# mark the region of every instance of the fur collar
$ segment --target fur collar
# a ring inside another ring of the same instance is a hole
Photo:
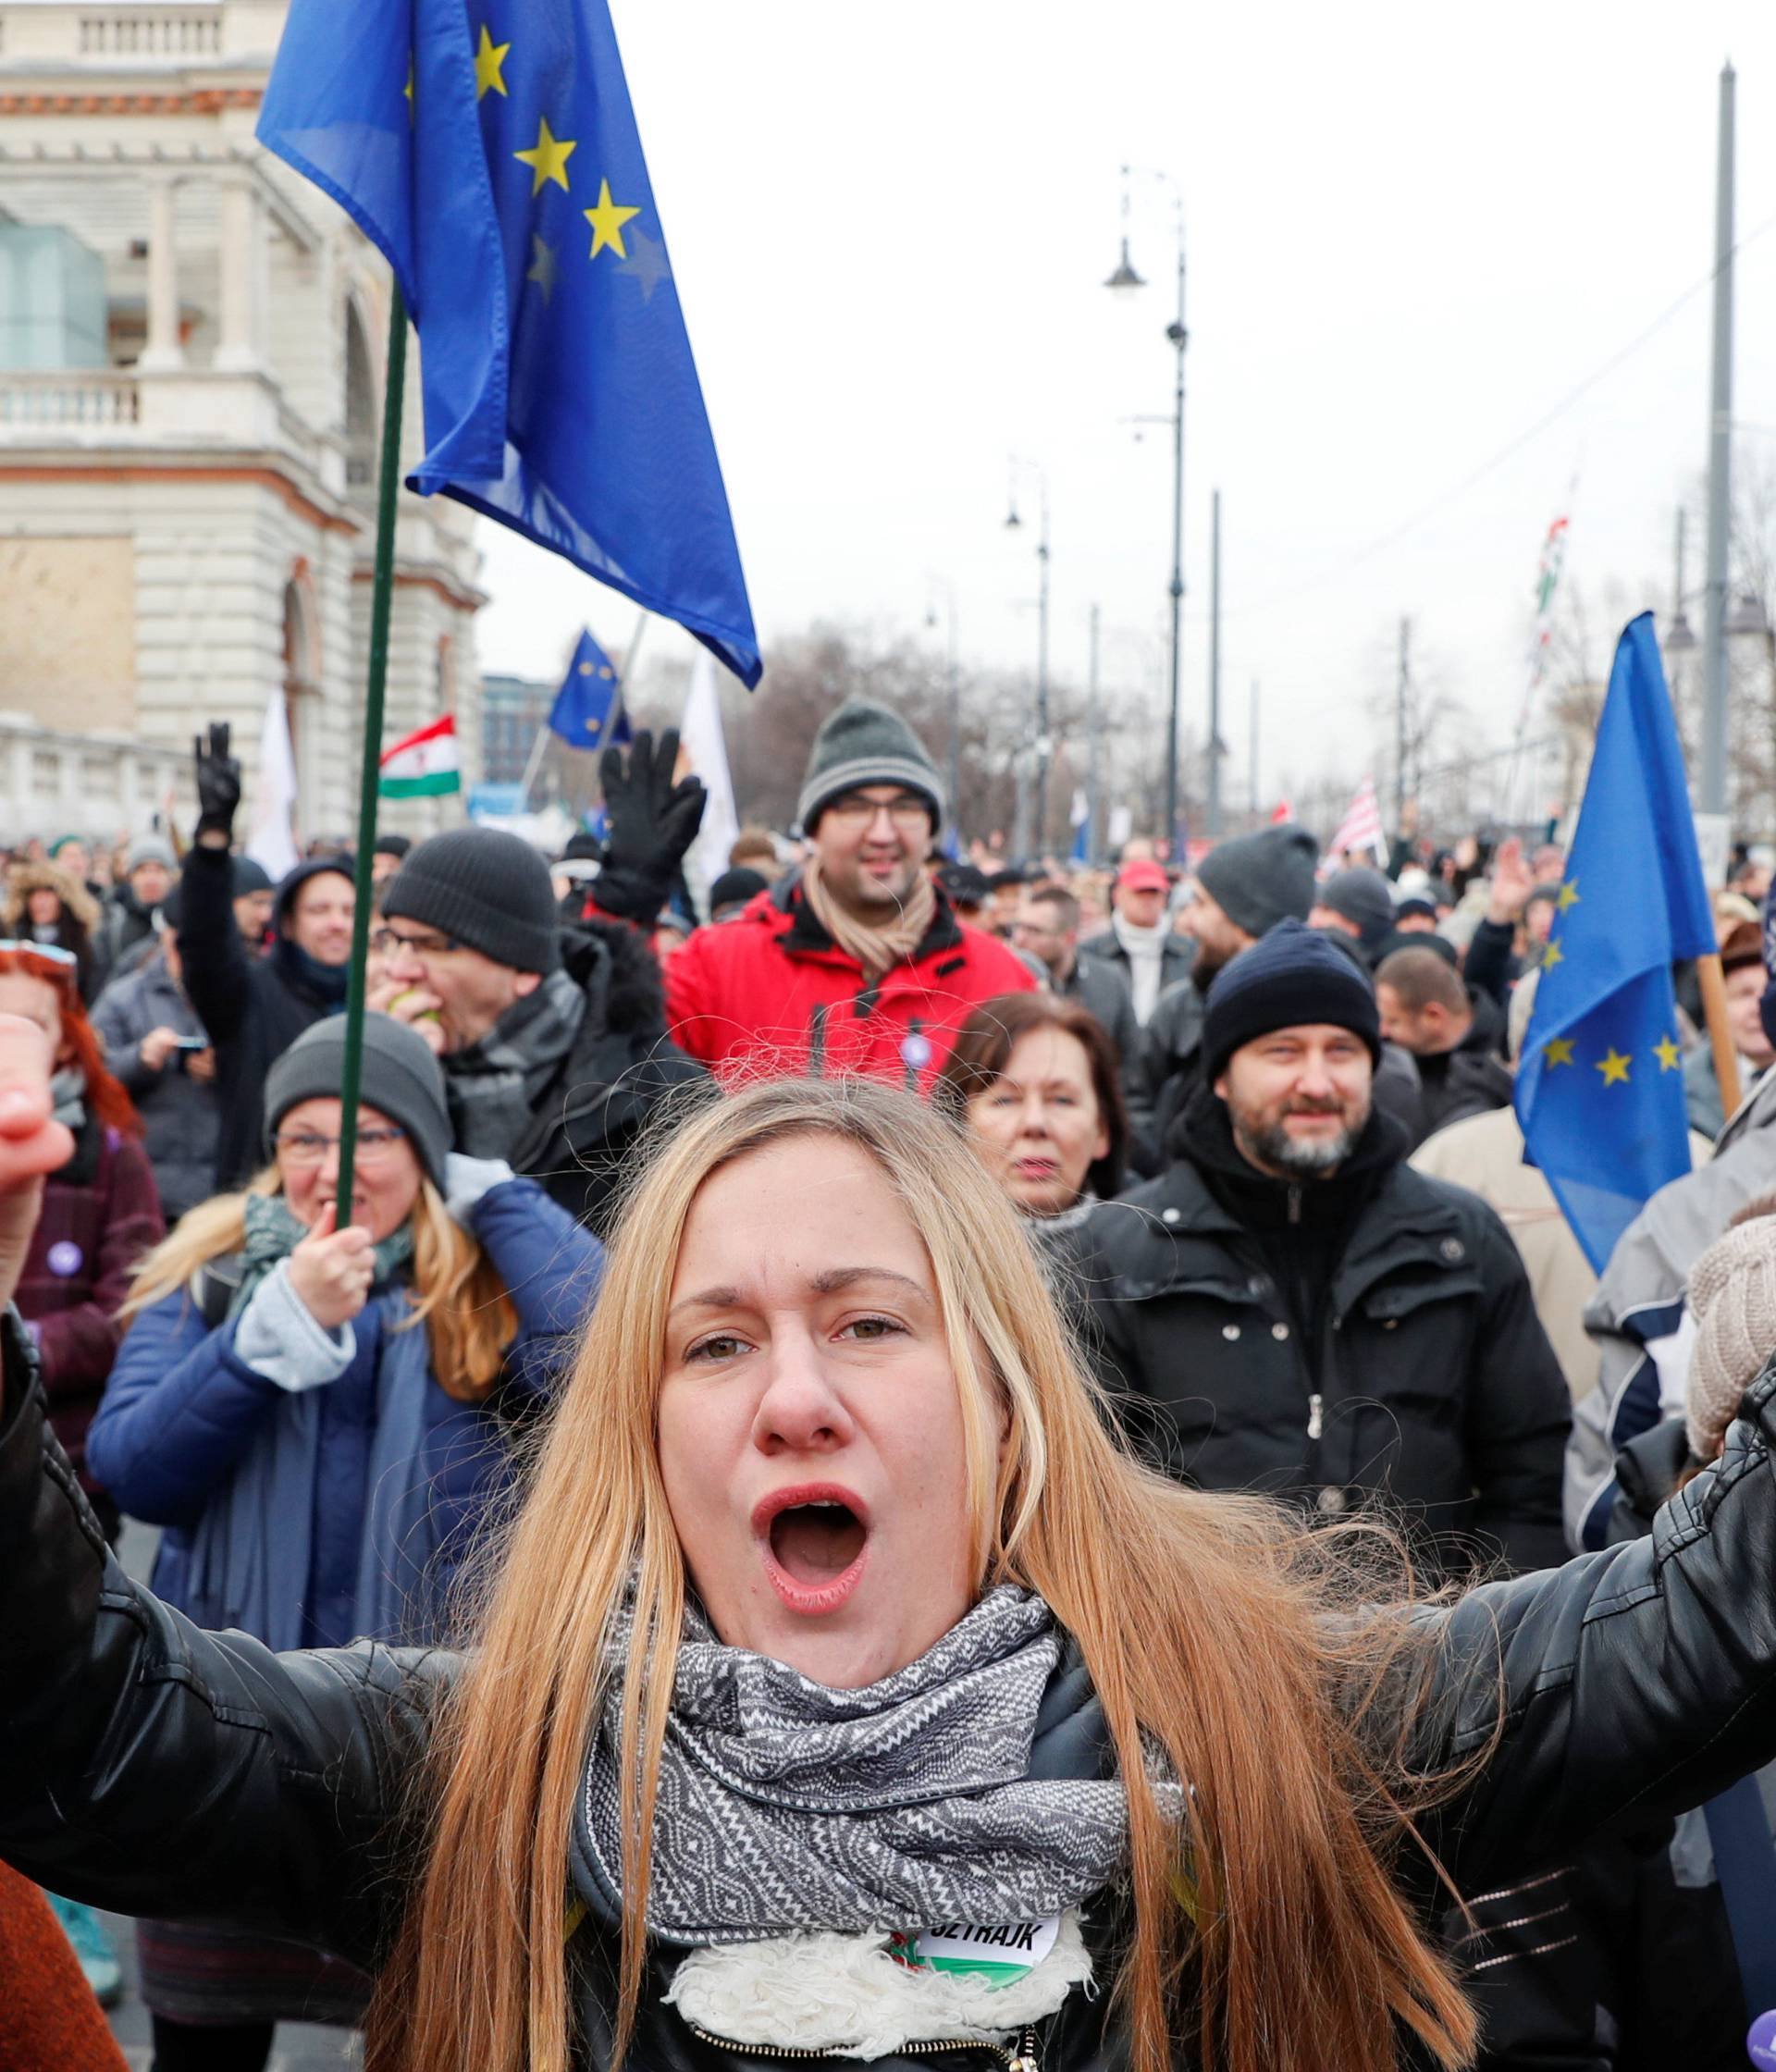
[[[15,931],[25,916],[27,896],[32,890],[46,889],[56,892],[68,913],[91,935],[97,927],[101,909],[84,885],[53,864],[45,862],[26,862],[11,865],[6,873],[5,925]]]
[[[562,931],[562,965],[583,990],[597,974],[599,962],[605,964],[601,1026],[614,1033],[660,1033],[665,1026],[664,992],[659,963],[646,937],[624,921],[587,920]]]
[[[820,1933],[700,1948],[683,1960],[664,1998],[694,2028],[743,2045],[827,2051],[869,2060],[894,2054],[914,2041],[994,2043],[1056,2013],[1075,1985],[1091,1986],[1093,1969],[1076,1910],[1067,1911],[1049,1955],[1018,1978],[1000,1985],[969,1974],[910,1969],[887,1954],[887,1936]]]

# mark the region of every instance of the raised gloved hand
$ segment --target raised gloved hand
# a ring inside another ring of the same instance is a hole
[[[673,782],[680,739],[676,728],[662,732],[657,748],[649,730],[637,731],[626,759],[621,747],[607,747],[601,758],[601,782],[609,829],[604,860],[592,892],[598,908],[650,929],[676,881],[684,857],[697,837],[707,803],[707,790],[694,774]]]
[[[229,754],[230,730],[228,722],[210,722],[207,751],[203,734],[194,737],[195,774],[199,808],[196,837],[210,846],[228,847],[232,838],[232,822],[241,796],[240,763]]]

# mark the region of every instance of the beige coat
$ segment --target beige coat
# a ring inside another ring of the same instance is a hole
[[[1520,1252],[1528,1274],[1536,1310],[1576,1401],[1592,1392],[1598,1379],[1599,1350],[1584,1328],[1584,1313],[1598,1283],[1540,1170],[1523,1164],[1523,1138],[1514,1112],[1508,1107],[1452,1124],[1426,1140],[1412,1155],[1410,1164],[1427,1176],[1458,1184],[1479,1195],[1500,1215]],[[1691,1132],[1693,1163],[1705,1163],[1712,1150],[1707,1139]]]

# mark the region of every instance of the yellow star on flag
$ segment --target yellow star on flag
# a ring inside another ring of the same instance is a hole
[[[1559,912],[1563,914],[1572,906],[1579,903],[1580,897],[1576,888],[1576,881],[1564,882],[1560,886],[1557,900],[1557,907]]]
[[[1559,945],[1558,942],[1550,938],[1544,946],[1543,967],[1545,970],[1551,970],[1564,961],[1564,956]]]
[[[1670,1034],[1654,1047],[1654,1054],[1659,1061],[1661,1073],[1678,1068],[1681,1057],[1680,1048]]]
[[[1564,1065],[1570,1066],[1574,1064],[1574,1040],[1570,1038],[1557,1038],[1549,1041],[1545,1047],[1545,1056],[1549,1069]]]
[[[491,89],[505,98],[507,92],[501,70],[502,61],[512,46],[510,43],[495,45],[487,26],[483,24],[480,31],[480,43],[475,56],[477,103]]]
[[[515,152],[512,156],[533,167],[533,200],[547,181],[553,180],[565,191],[569,185],[565,171],[567,161],[576,147],[576,142],[559,140],[552,135],[546,117],[540,119],[536,146],[529,150]]]
[[[409,105],[410,125],[413,120],[415,107],[415,80],[413,58],[410,53],[407,79],[403,91],[403,96]]]
[[[1596,1067],[1602,1074],[1605,1086],[1629,1083],[1632,1056],[1619,1054],[1612,1046],[1603,1059],[1597,1062]]]
[[[582,213],[595,233],[589,257],[595,259],[603,249],[610,247],[623,260],[628,256],[622,234],[623,225],[641,213],[640,208],[616,204],[611,198],[609,181],[601,180],[598,205]]]

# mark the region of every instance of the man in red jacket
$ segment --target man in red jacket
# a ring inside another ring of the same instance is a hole
[[[943,781],[923,746],[900,716],[875,703],[854,698],[827,719],[817,736],[797,808],[811,851],[799,874],[756,896],[738,918],[720,927],[698,930],[666,965],[667,1011],[674,1041],[732,1082],[762,1075],[861,1073],[928,1090],[970,1009],[998,995],[1034,989],[1030,970],[1003,944],[958,920],[926,868],[944,809]]]

